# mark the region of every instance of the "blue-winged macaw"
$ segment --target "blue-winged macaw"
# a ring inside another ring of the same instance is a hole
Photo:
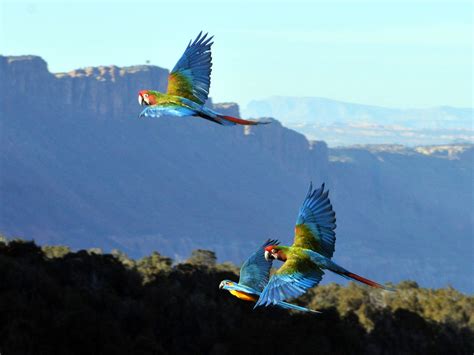
[[[241,268],[239,281],[238,283],[224,279],[220,284],[218,288],[227,290],[233,295],[243,300],[254,302],[259,298],[261,292],[268,283],[270,271],[272,265],[272,261],[265,258],[264,254],[265,248],[271,245],[275,246],[279,244],[279,242],[275,240],[267,240],[264,244],[245,261]],[[286,309],[291,309],[306,312],[320,313],[300,306],[281,301],[280,301],[273,304]]]
[[[296,221],[294,241],[292,246],[269,245],[264,248],[264,256],[267,261],[279,260],[284,262],[265,287],[254,307],[277,304],[281,301],[297,297],[304,293],[310,288],[318,284],[322,278],[325,269],[336,273],[346,278],[354,280],[376,288],[389,289],[382,285],[353,273],[331,261],[335,248],[335,234],[336,222],[335,213],[328,197],[328,191],[324,192],[324,183],[320,188],[313,191],[311,184]]]
[[[208,96],[210,84],[210,78],[212,63],[211,52],[212,38],[201,32],[194,41],[190,41],[184,53],[169,75],[168,80],[168,86],[166,94],[151,90],[140,90],[138,98],[139,104],[147,106],[140,114],[139,117],[147,117],[176,116],[180,117],[187,116],[200,117],[222,125],[253,125],[270,123],[270,121],[262,120],[246,120],[230,116],[220,114],[204,106]]]

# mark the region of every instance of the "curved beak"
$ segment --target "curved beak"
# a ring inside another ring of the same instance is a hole
[[[221,282],[219,286],[219,289],[223,289],[224,287],[224,282]]]
[[[140,93],[138,96],[138,101],[140,106],[143,106],[144,104],[144,99]]]
[[[267,261],[272,261],[274,258],[272,254],[268,251],[265,251],[264,256]]]

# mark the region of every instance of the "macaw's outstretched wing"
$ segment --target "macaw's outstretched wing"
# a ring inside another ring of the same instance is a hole
[[[208,97],[210,82],[210,78],[212,62],[211,54],[212,36],[207,39],[207,34],[202,35],[201,31],[196,39],[189,43],[184,53],[173,69],[169,76],[167,94],[186,98],[202,105],[204,104]]]
[[[273,275],[261,294],[259,299],[254,307],[273,305],[279,302],[300,296],[310,288],[318,284],[321,280],[324,272],[313,264],[309,258],[293,257],[288,259],[278,271]]]
[[[148,106],[139,114],[139,118],[147,117],[150,118],[158,118],[163,116],[167,116],[171,115],[181,117],[189,116],[193,116],[196,112],[192,109],[177,105],[151,105],[153,106]]]
[[[264,256],[264,248],[270,245],[277,245],[280,243],[276,240],[271,240],[269,239],[260,247],[246,260],[242,266],[240,271],[240,275],[239,284],[249,287],[259,292],[261,292],[267,284],[269,280],[269,276],[272,263],[271,261],[267,261]]]
[[[312,190],[312,184],[310,184],[310,188],[302,205],[296,222],[295,231],[294,242],[293,246],[312,250],[330,258],[332,257],[335,249],[335,242],[336,238],[335,234],[336,222],[335,214],[328,196],[328,191],[324,192],[324,184],[318,189]]]

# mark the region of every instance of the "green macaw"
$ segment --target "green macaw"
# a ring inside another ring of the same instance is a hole
[[[303,203],[298,216],[295,228],[294,242],[292,246],[270,245],[265,247],[264,254],[267,260],[279,260],[285,262],[272,277],[262,292],[255,306],[268,306],[288,299],[297,297],[304,293],[310,288],[318,284],[321,280],[325,270],[329,270],[349,279],[357,281],[373,287],[390,290],[382,285],[353,273],[331,261],[335,248],[335,234],[336,222],[335,213],[328,197],[328,191],[324,192],[324,184],[318,189],[312,190],[312,184]]]
[[[267,120],[246,120],[221,114],[214,111],[204,105],[208,97],[210,82],[210,78],[212,63],[211,53],[212,37],[207,38],[207,34],[202,35],[202,31],[193,42],[190,41],[184,53],[169,75],[167,93],[161,93],[157,91],[149,90],[140,90],[138,97],[139,104],[147,107],[140,113],[139,117],[149,117],[154,118],[164,116],[175,116],[179,117],[188,116],[203,118],[222,125],[254,125],[271,123]]]

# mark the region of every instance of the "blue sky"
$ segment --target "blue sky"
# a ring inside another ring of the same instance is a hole
[[[443,105],[472,106],[473,64],[473,7],[470,1],[340,1],[336,0],[326,1],[155,1],[43,1],[1,0],[0,54],[7,55],[34,54],[45,58],[52,72],[68,71],[80,67],[115,64],[120,66],[142,64],[148,59],[152,64],[171,69],[181,55],[188,41],[202,29],[215,35],[211,97],[216,101],[236,101],[243,105],[252,100],[274,95],[326,97],[339,100],[396,107],[425,107]]]

